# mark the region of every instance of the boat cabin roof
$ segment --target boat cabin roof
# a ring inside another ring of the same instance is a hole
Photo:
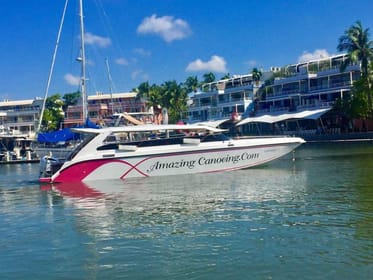
[[[182,130],[199,132],[203,131],[211,133],[220,133],[226,131],[226,130],[208,126],[204,125],[187,125],[189,124],[183,125],[176,124],[174,125],[143,125],[131,126],[111,127],[95,129],[93,128],[72,128],[72,132],[81,133],[96,134],[112,132],[114,133],[129,132],[144,132],[159,131]]]

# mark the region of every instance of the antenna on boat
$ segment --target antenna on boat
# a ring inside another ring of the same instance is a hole
[[[85,54],[84,33],[84,27],[83,6],[83,0],[80,0],[79,3],[80,11],[79,15],[80,19],[81,50],[81,92],[82,96],[83,114],[83,121],[84,123],[87,119],[88,115],[87,109],[87,105],[86,84],[86,68],[85,70],[86,64]]]
[[[50,85],[55,62],[56,58],[56,56],[59,44],[60,37],[62,32],[62,28],[69,0],[66,0],[62,16],[58,33],[55,47],[53,55],[48,79],[45,93],[43,101],[42,107],[36,132],[39,132],[41,128],[42,121],[45,109],[46,104],[46,100],[49,94],[49,89]]]

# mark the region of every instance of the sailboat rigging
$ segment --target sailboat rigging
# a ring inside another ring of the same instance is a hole
[[[110,102],[111,110],[112,114],[114,112],[113,97],[113,82],[112,77],[110,72],[109,61],[108,63],[108,59],[106,56],[105,60],[106,68],[109,82],[110,98]]]
[[[79,0],[79,8],[80,30],[80,56],[77,60],[81,63],[80,91],[82,98],[82,113],[83,121],[86,121],[88,117],[87,99],[86,76],[86,63],[84,33],[84,23],[83,4],[83,0]],[[58,33],[53,55],[46,88],[41,111],[37,128],[37,134],[41,131],[42,122],[45,110],[46,105],[46,101],[49,94],[49,90],[54,69],[55,62],[56,58],[63,26],[68,4],[69,0],[66,0],[65,3],[62,15]]]
[[[49,94],[49,90],[53,72],[54,70],[54,66],[56,58],[58,48],[63,26],[64,20],[66,13],[67,7],[69,0],[66,0],[65,3],[61,20],[57,37],[56,44],[54,50],[53,56],[48,78],[46,89],[44,97],[41,111],[37,128],[36,132],[39,133],[41,129],[42,122],[46,104],[46,100]]]
[[[73,140],[74,141],[78,140],[80,137],[74,133],[68,128],[62,129],[61,130],[48,133],[40,133],[42,121],[45,110],[46,100],[48,96],[51,79],[54,68],[55,61],[63,25],[66,12],[69,0],[66,0],[62,16],[53,57],[44,98],[38,126],[37,130],[38,136],[37,135],[38,146],[35,148],[40,158],[52,154],[56,157],[61,158],[65,158],[70,151],[72,150],[73,146],[67,146],[69,141]],[[90,123],[88,119],[87,97],[86,82],[86,61],[85,52],[84,27],[83,0],[79,0],[80,35],[80,56],[77,60],[81,63],[81,68],[80,89],[82,100],[82,109],[83,125]]]

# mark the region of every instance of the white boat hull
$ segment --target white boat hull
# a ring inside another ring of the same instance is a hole
[[[147,147],[124,151],[116,150],[105,151],[91,155],[87,154],[82,158],[66,162],[51,178],[44,180],[51,182],[65,182],[90,181],[116,179],[123,179],[137,177],[159,176],[185,174],[215,172],[248,168],[266,163],[283,156],[291,151],[304,142],[301,138],[280,137],[278,138],[270,138],[234,140],[217,143],[202,143],[198,145],[188,144],[174,145],[170,145],[162,147]]]

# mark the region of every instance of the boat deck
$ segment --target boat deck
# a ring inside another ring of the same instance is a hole
[[[40,159],[36,159],[26,160],[21,159],[19,160],[14,160],[4,161],[0,161],[0,163],[1,165],[6,164],[15,164],[32,163],[39,163],[40,161]]]

